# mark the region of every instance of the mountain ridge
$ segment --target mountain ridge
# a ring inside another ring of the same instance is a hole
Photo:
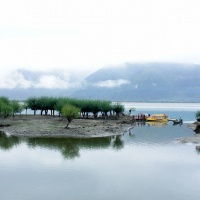
[[[199,93],[200,89],[200,65],[194,64],[164,63],[126,63],[121,66],[102,68],[91,74],[83,80],[79,80],[80,83],[76,83],[73,78],[66,78],[62,73],[46,72],[41,73],[22,70],[18,72],[18,78],[20,79],[14,88],[0,88],[0,96],[6,96],[12,99],[25,99],[31,96],[63,96],[90,99],[99,99],[115,101],[153,102],[200,102],[200,97]],[[23,83],[30,87],[19,87]]]
[[[84,89],[80,89],[72,94],[76,97],[81,97],[85,98],[89,97],[95,99],[110,99],[116,101],[130,101],[165,102],[199,102],[200,100],[198,93],[200,90],[200,85],[199,81],[200,73],[200,65],[192,64],[164,63],[156,63],[136,64],[126,63],[123,67],[109,68],[104,68],[97,71],[92,74],[86,78],[87,85]],[[117,80],[124,80],[124,84],[119,85],[113,85],[113,87],[106,86],[106,80],[108,84],[109,83],[117,84]],[[105,84],[103,87],[103,82]]]

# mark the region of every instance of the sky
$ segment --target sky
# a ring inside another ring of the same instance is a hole
[[[95,71],[103,67],[112,66],[123,66],[124,63],[131,62],[168,62],[191,63],[200,64],[200,0],[0,0],[0,59],[1,79],[0,88],[28,87],[37,83],[28,82],[18,70],[23,69],[34,71],[51,72],[51,74],[46,75],[46,81],[59,85],[70,80],[74,77],[81,79]],[[42,85],[45,78],[41,76],[38,80],[38,85]],[[54,72],[64,74],[62,77],[53,75]],[[18,82],[15,77],[18,77]]]

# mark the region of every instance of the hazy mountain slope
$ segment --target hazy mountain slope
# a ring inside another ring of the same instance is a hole
[[[135,64],[127,63],[122,66],[110,68],[103,68],[97,71],[86,78],[83,83],[78,78],[78,82],[73,76],[67,76],[59,71],[39,72],[35,72],[24,70],[19,70],[6,80],[7,88],[0,87],[0,96],[6,96],[12,99],[25,99],[31,96],[68,96],[80,98],[105,99],[115,101],[160,101],[183,102],[200,102],[200,65],[188,65],[169,63],[157,63]]]
[[[97,71],[86,78],[87,83],[86,87],[75,92],[73,96],[84,98],[103,99],[107,99],[115,101],[200,101],[200,93],[199,95],[200,87],[200,65],[188,65],[168,63],[151,63],[147,64],[127,64],[122,67],[116,68],[104,68]],[[120,81],[122,82],[120,85]]]

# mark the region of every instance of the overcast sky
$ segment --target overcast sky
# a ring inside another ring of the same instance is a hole
[[[186,63],[200,63],[200,0],[0,0],[0,62],[1,74],[5,74],[11,69],[13,70],[21,68],[32,70],[48,70],[59,69],[68,72],[78,71],[80,75],[88,74],[102,67],[113,65],[120,65],[126,62],[147,62],[152,61],[157,62],[162,61]]]

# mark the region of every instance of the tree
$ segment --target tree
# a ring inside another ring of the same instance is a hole
[[[101,101],[100,103],[101,111],[104,116],[105,120],[108,115],[107,113],[110,112],[110,114],[112,110],[112,106],[110,101]]]
[[[14,119],[15,112],[16,113],[21,112],[22,108],[17,100],[12,100],[10,103],[12,108],[12,113]]]
[[[200,111],[197,111],[195,114],[195,115],[197,119],[200,118]]]
[[[12,105],[11,107],[10,102],[8,98],[6,97],[0,97],[0,116],[2,116],[4,118],[8,117],[10,114],[11,112],[12,114]]]
[[[28,105],[28,109],[29,108],[32,110],[34,110],[34,115],[36,115],[36,111],[37,111],[39,106],[38,105],[38,98],[34,97],[31,97],[26,100],[26,104]]]
[[[68,104],[69,105],[66,105],[62,108],[61,112],[62,116],[68,120],[67,126],[64,128],[68,128],[68,126],[71,122],[72,120],[79,117],[80,109],[72,105]]]
[[[119,114],[124,112],[125,109],[124,106],[119,103],[117,103],[113,105],[113,111],[117,114],[115,115],[119,116]]]

